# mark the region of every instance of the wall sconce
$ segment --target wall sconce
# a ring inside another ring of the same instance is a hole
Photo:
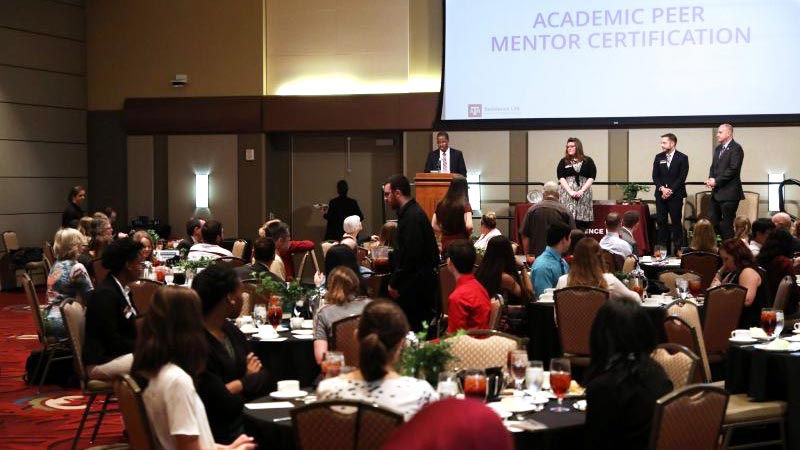
[[[208,190],[209,174],[196,174],[196,208],[208,208],[208,198],[209,188]]]
[[[481,185],[469,185],[468,190],[468,196],[470,205],[473,210],[481,210]],[[480,182],[480,173],[467,173],[467,179],[468,183],[473,183]]]
[[[771,183],[768,188],[768,208],[770,212],[778,212],[780,208],[779,201],[779,184],[771,184],[774,183],[779,183],[784,181],[784,173],[768,173],[768,181]]]

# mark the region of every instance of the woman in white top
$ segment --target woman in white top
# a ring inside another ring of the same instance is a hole
[[[398,375],[394,368],[409,329],[408,321],[400,308],[393,302],[386,300],[377,300],[368,304],[363,310],[357,332],[359,351],[359,368],[353,372],[324,380],[319,384],[317,393],[320,400],[337,399],[361,400],[373,403],[402,414],[407,421],[428,403],[438,400],[438,395],[426,381]]]
[[[480,230],[481,234],[478,240],[474,244],[475,248],[481,250],[486,250],[488,243],[493,237],[502,235],[501,231],[496,228],[496,214],[493,212],[489,212],[481,217],[480,224]]]
[[[204,372],[207,355],[207,342],[204,333],[200,300],[194,290],[177,287],[163,287],[156,292],[151,306],[143,321],[136,345],[131,373],[145,387],[142,396],[157,448],[167,450],[250,450],[256,448],[252,438],[242,434],[230,445],[215,444],[207,418],[204,405],[195,391],[194,380]]]
[[[585,286],[596,287],[608,290],[611,298],[620,298],[640,302],[641,300],[638,294],[628,288],[612,274],[603,272],[604,265],[601,254],[601,249],[597,241],[591,238],[584,238],[579,241],[575,248],[573,260],[570,266],[568,274],[561,276],[557,282],[556,289],[574,286]]]

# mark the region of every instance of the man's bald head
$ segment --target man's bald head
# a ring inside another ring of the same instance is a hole
[[[784,212],[779,212],[772,216],[772,221],[776,228],[777,229],[782,229],[789,230],[792,224],[792,220],[790,215]]]

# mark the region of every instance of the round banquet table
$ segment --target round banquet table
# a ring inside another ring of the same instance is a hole
[[[316,362],[313,350],[313,339],[299,339],[287,331],[279,333],[279,338],[287,338],[283,340],[273,340],[261,341],[253,338],[249,342],[254,353],[261,361],[265,368],[269,371],[272,380],[284,380],[288,379],[299,380],[301,386],[313,386],[320,373],[320,369]],[[288,323],[282,324],[288,328]]]
[[[573,409],[566,413],[552,413],[548,409],[556,403],[553,399],[543,411],[526,415],[526,420],[540,427],[533,431],[520,431],[512,433],[516,449],[578,449],[585,448],[585,436],[583,431],[585,424],[585,413]],[[291,408],[269,409],[250,409],[245,407],[244,412],[246,433],[255,439],[260,448],[291,450],[296,449],[295,445],[290,414]],[[268,397],[262,397],[252,403],[271,402],[276,401]],[[571,407],[575,400],[569,398],[564,400],[564,404]],[[290,402],[295,406],[303,406],[303,402],[299,400]]]
[[[773,352],[755,349],[751,346],[743,346],[732,344],[728,352],[728,371],[725,384],[726,390],[733,394],[745,393],[756,401],[781,400],[787,402],[787,448],[800,449],[800,352]]]

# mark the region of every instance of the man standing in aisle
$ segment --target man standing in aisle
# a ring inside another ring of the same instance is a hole
[[[658,242],[667,248],[670,236],[668,221],[668,216],[672,224],[672,243],[674,251],[668,253],[673,254],[683,246],[683,223],[682,219],[683,205],[686,194],[685,184],[689,169],[689,163],[688,156],[676,149],[677,137],[670,132],[661,136],[661,146],[662,152],[656,155],[653,162],[652,177],[655,186],[656,214],[658,229]]]
[[[708,188],[712,190],[711,203],[711,220],[717,232],[721,234],[723,240],[733,237],[733,223],[740,200],[745,199],[741,181],[741,170],[744,156],[742,146],[733,140],[733,127],[729,124],[723,124],[718,127],[717,138],[719,145],[715,148],[708,178],[705,183]]]
[[[388,206],[397,211],[398,225],[395,241],[396,246],[392,256],[394,266],[388,289],[390,297],[395,300],[405,313],[411,327],[415,332],[421,330],[423,321],[430,323],[434,317],[435,303],[435,294],[437,287],[435,271],[439,261],[436,239],[429,219],[421,207],[411,195],[410,181],[404,176],[399,174],[391,176],[384,186],[384,199]]]
[[[430,152],[427,159],[424,172],[429,173],[436,170],[440,173],[457,173],[467,177],[467,170],[462,152],[458,150],[449,147],[449,136],[447,132],[442,131],[437,133],[437,149]]]

